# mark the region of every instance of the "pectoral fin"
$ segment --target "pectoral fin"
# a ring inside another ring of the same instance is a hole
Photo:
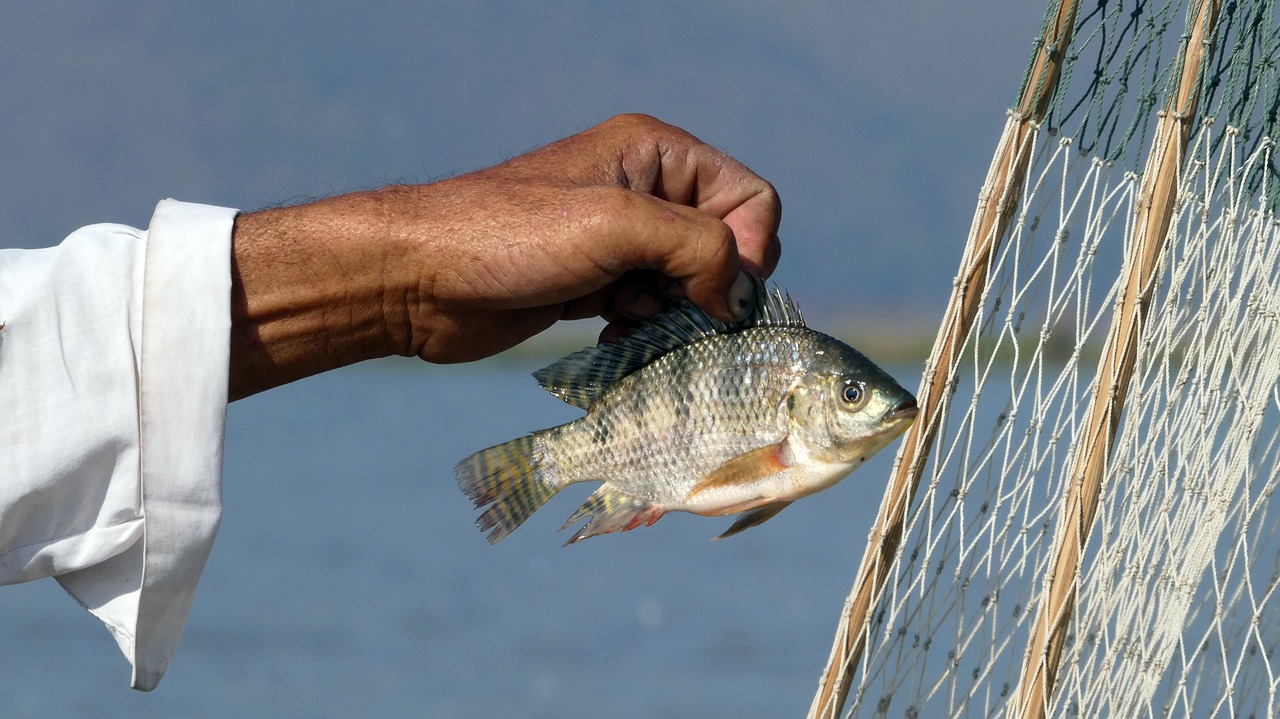
[[[788,501],[777,501],[762,506],[751,511],[742,513],[727,530],[713,539],[713,541],[722,539],[731,536],[751,527],[759,525],[770,519],[792,503]]]
[[[780,442],[749,451],[730,460],[710,474],[691,489],[686,496],[686,502],[699,494],[713,489],[745,486],[777,473],[789,467],[785,440]]]

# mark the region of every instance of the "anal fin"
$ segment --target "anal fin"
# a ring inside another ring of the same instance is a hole
[[[640,526],[650,526],[665,514],[666,510],[641,498],[616,490],[606,483],[600,487],[580,506],[561,528],[562,530],[585,518],[589,521],[570,539],[566,542],[566,546],[590,537],[608,533],[629,531]]]
[[[722,539],[731,536],[751,527],[761,524],[767,521],[791,504],[791,501],[776,501],[741,514],[727,530],[713,539],[713,541]]]

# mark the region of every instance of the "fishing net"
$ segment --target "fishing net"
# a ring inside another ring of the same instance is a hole
[[[922,413],[903,443],[809,716],[991,717],[1274,716],[1280,713],[1280,598],[1280,500],[1272,501],[1280,473],[1280,228],[1275,213],[1280,184],[1273,156],[1279,98],[1280,30],[1270,1],[1050,2],[1017,102],[1009,115],[982,191],[952,296],[918,392]]]

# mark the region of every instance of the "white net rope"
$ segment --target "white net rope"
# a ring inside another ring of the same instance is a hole
[[[1273,600],[1280,557],[1280,507],[1270,505],[1280,469],[1276,454],[1280,412],[1280,231],[1273,215],[1243,190],[1242,179],[1270,160],[1271,146],[1266,142],[1251,156],[1241,156],[1239,134],[1230,130],[1217,155],[1208,154],[1210,132],[1204,131],[1192,149],[1198,156],[1184,176],[1176,225],[1162,260],[1164,270],[1144,335],[1124,424],[1108,469],[1095,533],[1088,549],[1073,632],[1076,637],[1065,658],[1057,705],[1074,715],[1274,716],[1280,708],[1276,695],[1280,672],[1271,659],[1280,635],[1280,604]]]
[[[1279,101],[1280,39],[1269,2],[1208,3],[1193,0],[1187,5],[1107,2],[1071,7],[1073,35],[1051,103],[1038,124],[1012,112],[997,157],[1013,148],[1030,153],[1025,167],[994,162],[987,186],[1016,188],[1015,197],[984,197],[982,201],[1017,203],[979,287],[956,287],[979,296],[970,330],[956,340],[953,366],[926,369],[921,395],[943,374],[930,422],[937,432],[887,567],[873,571],[884,583],[864,615],[840,626],[831,667],[849,662],[847,716],[959,717],[1020,716],[1275,716],[1280,714],[1280,597],[1280,503],[1270,502],[1280,478],[1280,229],[1272,137]],[[1050,587],[1064,524],[1085,522],[1063,509],[1072,484],[1080,482],[1077,453],[1088,438],[1090,402],[1137,242],[1146,242],[1137,224],[1148,207],[1143,173],[1160,114],[1176,91],[1193,25],[1212,13],[1212,52],[1192,62],[1199,104],[1177,174],[1168,233],[1162,237],[1123,411],[1102,475],[1097,514],[1083,531],[1061,649],[1048,694],[1029,714],[1019,700],[1025,666],[1047,662],[1031,638]],[[837,716],[840,709],[820,691],[811,716]],[[979,207],[965,265],[981,240]],[[1052,2],[1048,18],[1064,9]]]

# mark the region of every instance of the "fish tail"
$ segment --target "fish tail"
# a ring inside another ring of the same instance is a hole
[[[456,464],[455,471],[460,488],[480,508],[487,507],[476,521],[482,531],[492,530],[488,536],[489,543],[497,543],[520,525],[560,489],[547,481],[541,468],[534,435],[522,437],[478,452]]]

